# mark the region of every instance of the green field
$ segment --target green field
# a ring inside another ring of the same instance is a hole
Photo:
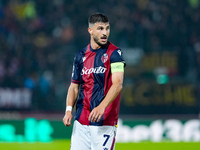
[[[143,143],[116,143],[116,147],[115,150],[199,150],[200,148],[200,142],[198,143],[181,143],[183,142],[177,143],[156,143],[147,142]],[[40,142],[32,143],[26,143],[28,142],[22,143],[0,143],[0,150],[69,150],[70,145],[70,141],[68,140],[54,140],[53,142],[49,143],[38,143]]]

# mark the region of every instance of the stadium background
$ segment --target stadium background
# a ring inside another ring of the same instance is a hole
[[[70,82],[73,59],[76,52],[89,43],[89,36],[87,30],[87,20],[90,15],[95,12],[101,12],[106,14],[110,20],[111,28],[110,41],[122,49],[127,65],[125,72],[124,87],[122,93],[120,112],[120,121],[118,142],[143,142],[147,141],[156,142],[170,141],[175,142],[200,142],[200,124],[199,120],[200,106],[200,97],[199,93],[200,87],[200,1],[198,0],[124,0],[108,0],[104,1],[96,0],[54,0],[50,1],[46,0],[1,0],[0,3],[0,142],[47,142],[57,139],[70,139],[71,128],[65,128],[62,124],[62,119],[65,109],[65,99]]]

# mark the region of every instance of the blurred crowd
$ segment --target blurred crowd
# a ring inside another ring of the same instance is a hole
[[[194,66],[200,67],[200,0],[147,0],[108,0],[104,1],[98,0],[45,0],[0,0],[0,87],[9,87],[13,88],[20,87],[26,87],[32,90],[36,90],[38,94],[34,97],[45,101],[39,106],[44,107],[50,100],[53,107],[54,103],[66,103],[62,99],[58,102],[59,98],[63,98],[66,93],[66,88],[70,82],[72,65],[74,54],[80,49],[88,44],[89,40],[89,35],[87,31],[87,22],[88,18],[92,13],[99,12],[105,13],[110,18],[111,30],[110,40],[119,47],[140,47],[146,52],[167,50],[176,51],[184,54],[191,50],[190,54],[196,57],[196,61],[192,61]],[[198,73],[200,69],[194,70]]]

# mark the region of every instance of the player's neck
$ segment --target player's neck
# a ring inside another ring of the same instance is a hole
[[[101,48],[101,46],[97,44],[94,40],[91,39],[90,44],[93,50],[95,50]]]
[[[109,42],[107,41],[108,42],[104,45],[100,45],[93,41],[93,43],[91,40],[90,45],[93,50],[98,50],[96,49],[104,48],[102,49],[106,48]]]

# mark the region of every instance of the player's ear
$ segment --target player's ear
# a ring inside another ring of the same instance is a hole
[[[93,33],[92,28],[90,26],[88,29],[89,34],[92,35]]]

